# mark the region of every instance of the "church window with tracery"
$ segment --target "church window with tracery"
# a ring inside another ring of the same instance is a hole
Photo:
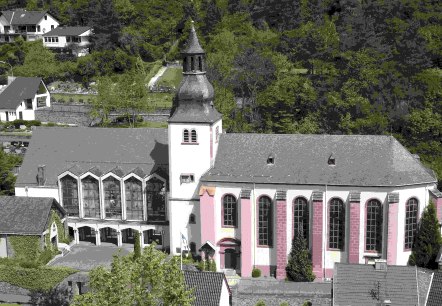
[[[345,209],[344,204],[341,199],[336,198],[332,198],[330,202],[329,211],[329,249],[335,249],[344,250],[345,232]]]
[[[121,194],[120,185],[120,181],[113,177],[109,177],[103,181],[104,192],[105,216],[106,218],[117,219],[121,219],[122,215]]]

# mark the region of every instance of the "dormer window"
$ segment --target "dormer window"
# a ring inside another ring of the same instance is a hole
[[[274,155],[272,153],[268,156],[267,161],[267,165],[274,165],[275,159]]]
[[[191,142],[193,143],[197,143],[197,134],[196,130],[192,129],[191,132]]]
[[[183,132],[183,143],[188,143],[189,141],[189,131],[188,129],[184,129]]]
[[[334,166],[335,164],[335,158],[333,153],[332,153],[329,158],[328,161],[328,165],[330,165]]]

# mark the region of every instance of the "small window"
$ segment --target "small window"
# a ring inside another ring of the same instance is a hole
[[[333,152],[329,157],[328,161],[328,165],[335,165],[335,158]]]
[[[189,219],[189,224],[196,224],[195,215],[194,214],[190,214]]]
[[[47,15],[45,15],[44,18],[44,20],[47,20]]]
[[[41,30],[41,28],[38,24],[37,28],[37,32],[40,32]]]
[[[188,143],[189,141],[189,130],[185,129],[183,131],[183,141],[184,143]]]
[[[194,175],[192,174],[183,174],[180,176],[180,180],[181,184],[186,183],[190,183],[194,182]]]
[[[196,130],[191,130],[191,142],[193,143],[197,143],[197,134]]]
[[[202,58],[200,55],[198,58],[199,66],[199,70],[202,71],[203,71],[203,65]]]
[[[54,25],[51,25],[51,30],[55,29],[54,28]]]
[[[194,71],[195,69],[194,57],[191,57],[191,70]]]
[[[275,158],[273,154],[271,154],[268,156],[267,163],[268,165],[272,165],[274,164],[274,160]]]
[[[44,41],[47,42],[48,42],[48,38],[46,37],[44,37]]]

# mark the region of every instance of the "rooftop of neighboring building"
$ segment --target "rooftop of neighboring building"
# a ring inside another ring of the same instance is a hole
[[[159,173],[163,178],[168,178],[168,138],[167,129],[145,128],[135,128],[131,129],[113,128],[57,127],[37,127],[34,131],[24,160],[17,178],[16,187],[37,186],[36,178],[38,166],[45,165],[45,186],[57,186],[57,180],[59,175],[67,171],[79,176],[89,171],[98,176],[111,172],[121,177],[133,172],[143,178],[153,173]]]
[[[2,14],[11,25],[34,25],[38,24],[45,15],[48,14],[47,11],[29,11],[22,9],[18,9],[14,10],[6,10],[1,12]]]
[[[60,26],[42,35],[45,36],[78,36],[82,34],[83,34],[91,29],[91,27],[83,27],[77,26],[79,27],[71,26],[64,26],[62,27]]]
[[[0,196],[0,205],[1,209],[0,220],[0,234],[36,235],[40,235],[48,228],[50,217],[50,213],[52,208],[56,209],[64,217],[65,212],[55,199],[46,197],[30,197],[8,196]]]
[[[185,271],[183,271],[186,285],[187,289],[194,289],[193,293],[195,297],[193,304],[195,306],[211,306],[220,305],[220,302],[222,290],[222,287],[225,283],[230,296],[230,290],[224,273],[218,272]]]
[[[42,78],[38,77],[16,77],[0,94],[0,109],[9,110],[15,110],[20,104],[23,100],[28,99],[32,99],[37,94],[42,83]]]
[[[364,135],[314,135],[292,134],[228,134],[220,134],[219,147],[214,166],[203,175],[202,180],[208,182],[269,183],[321,185],[369,186],[402,186],[437,182],[434,174],[428,169],[392,136]]]

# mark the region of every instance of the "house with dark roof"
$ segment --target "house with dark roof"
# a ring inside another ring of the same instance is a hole
[[[59,22],[50,14],[46,11],[29,11],[22,9],[11,10],[1,11],[0,18],[0,42],[13,42],[16,37],[21,36],[26,40],[31,41],[41,38],[42,35],[54,29],[59,26]]]
[[[231,305],[231,291],[224,273],[214,272],[188,271],[183,271],[186,287],[189,290],[193,290],[194,301],[192,305],[197,306],[226,306]]]
[[[5,196],[0,196],[0,257],[14,257],[14,248],[10,241],[11,237],[20,236],[36,236],[40,241],[40,248],[43,249],[47,240],[57,248],[58,242],[58,232],[66,230],[63,228],[57,228],[57,222],[53,221],[52,212],[56,213],[63,224],[65,222],[66,212],[54,198],[42,197],[27,197]]]
[[[0,121],[6,122],[18,119],[27,120],[35,120],[35,109],[46,107],[50,107],[50,94],[41,77],[8,77],[8,84],[0,93]]]
[[[284,279],[292,239],[301,229],[311,251],[314,271],[317,281],[331,279],[335,263],[365,264],[378,259],[386,259],[389,265],[406,265],[411,251],[419,219],[429,200],[436,202],[440,221],[442,217],[442,195],[436,188],[436,176],[392,136],[376,135],[292,135],[225,133],[222,128],[222,116],[214,107],[215,92],[206,75],[205,53],[192,26],[187,44],[183,52],[183,78],[173,103],[167,129],[39,128],[35,130],[17,180],[15,191],[17,195],[30,197],[46,195],[56,198],[67,211],[69,231],[76,241],[127,243],[133,243],[133,232],[140,232],[142,245],[153,243],[175,255],[181,253],[188,242],[190,253],[215,260],[219,271],[236,272],[248,278],[254,267],[261,269],[263,275]]]
[[[77,56],[83,56],[89,53],[90,39],[91,34],[92,36],[92,29],[89,27],[70,27],[58,27],[54,29],[47,33],[43,34],[43,42],[44,46],[59,52],[66,52],[71,53]]]

